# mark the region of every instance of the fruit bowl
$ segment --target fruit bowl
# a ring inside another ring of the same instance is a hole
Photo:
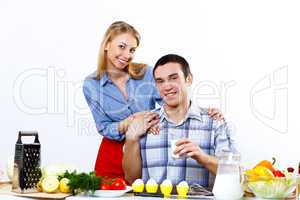
[[[276,177],[268,179],[264,177],[258,177],[254,180],[250,179],[246,176],[245,177],[245,185],[246,189],[245,190],[253,193],[256,197],[263,198],[284,198],[291,197],[293,196],[297,186],[298,182],[298,176],[295,174],[290,173],[292,174],[287,174],[286,177]]]

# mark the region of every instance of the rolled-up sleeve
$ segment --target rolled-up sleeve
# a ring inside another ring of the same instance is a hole
[[[111,119],[104,111],[102,106],[101,106],[99,102],[95,101],[92,97],[91,91],[88,87],[84,85],[83,87],[83,91],[85,98],[93,116],[94,120],[95,121],[97,130],[101,135],[110,139],[121,141],[125,138],[125,135],[119,132],[118,130],[118,126],[119,122],[116,122]]]

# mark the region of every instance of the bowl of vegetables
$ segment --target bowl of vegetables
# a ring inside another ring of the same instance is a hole
[[[294,173],[293,167],[283,171],[277,169],[272,165],[276,162],[271,163],[265,160],[259,163],[251,169],[245,171],[245,183],[244,181],[245,191],[253,193],[256,197],[263,198],[284,198],[293,197],[295,194],[299,179],[298,174]]]

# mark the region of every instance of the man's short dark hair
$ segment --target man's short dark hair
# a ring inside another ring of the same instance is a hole
[[[190,68],[188,62],[181,56],[174,54],[167,54],[159,59],[154,66],[153,71],[153,77],[156,77],[154,76],[155,70],[156,70],[158,66],[164,65],[168,63],[176,63],[180,64],[182,72],[183,72],[185,78],[187,78],[187,76],[191,74]]]

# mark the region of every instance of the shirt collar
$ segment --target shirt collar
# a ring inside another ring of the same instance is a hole
[[[202,116],[202,115],[206,113],[205,110],[195,103],[191,102],[191,105],[188,111],[188,117],[191,118],[198,119],[199,121],[203,121]]]
[[[111,79],[109,77],[106,71],[102,76],[100,80],[100,84],[103,88],[107,83],[113,83]],[[130,74],[129,77],[127,81],[129,81],[131,78]]]
[[[183,122],[187,120],[188,118],[192,118],[196,119],[200,121],[203,121],[202,116],[205,112],[204,109],[197,105],[191,101],[191,103],[186,116]],[[163,104],[160,109],[159,114],[160,119],[160,123],[165,119],[169,121],[166,113],[164,108],[164,104]]]
[[[106,72],[102,75],[102,76],[100,80],[100,84],[102,87],[106,85],[106,83],[112,83],[112,82]]]

